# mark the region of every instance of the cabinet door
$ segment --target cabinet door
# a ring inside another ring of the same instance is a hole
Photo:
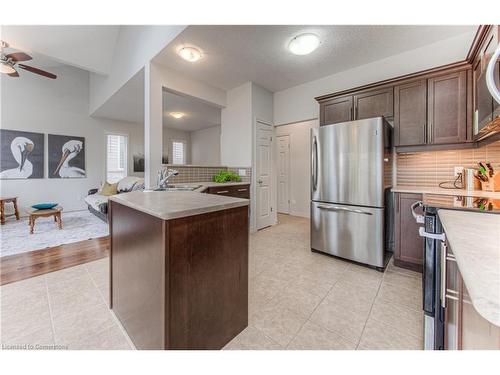
[[[342,97],[336,98],[320,103],[320,125],[326,125],[350,121],[353,119],[352,112],[353,114],[353,97],[351,96]]]
[[[460,297],[461,279],[456,260],[448,243],[444,246],[446,253],[446,264],[445,311],[445,327],[444,340],[445,350],[457,350],[461,348],[461,311],[460,307],[461,301]]]
[[[426,143],[426,138],[427,118],[426,114],[427,96],[427,84],[425,79],[418,81],[395,86],[394,91],[394,114],[395,136],[395,146],[421,145]]]
[[[389,87],[387,88],[373,90],[354,95],[354,119],[364,119],[383,116],[392,120],[393,114],[393,87]]]
[[[463,294],[462,305],[462,330],[461,334],[462,338],[462,349],[467,350],[474,349],[479,350],[500,349],[500,327],[493,325],[479,314],[475,309],[471,301],[470,296],[464,283],[462,283]]]
[[[395,229],[395,242],[394,265],[422,272],[424,245],[424,239],[419,234],[419,225],[415,220],[411,212],[411,205],[417,201],[422,200],[422,194],[415,194],[397,193],[396,198]],[[424,214],[420,210],[419,214]]]
[[[466,71],[462,71],[428,79],[428,143],[436,144],[465,142],[467,133],[467,94],[466,90],[467,84],[467,76]]]

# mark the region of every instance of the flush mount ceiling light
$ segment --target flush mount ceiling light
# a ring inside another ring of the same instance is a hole
[[[179,119],[185,116],[185,114],[181,112],[170,112],[169,115],[177,119]]]
[[[178,54],[184,59],[187,61],[191,62],[195,62],[201,59],[202,55],[200,50],[194,47],[182,47],[182,48],[178,50]]]
[[[289,44],[288,48],[293,54],[300,55],[305,55],[309,54],[315,50],[319,46],[320,42],[319,38],[317,35],[310,33],[305,33],[297,36],[292,39]]]

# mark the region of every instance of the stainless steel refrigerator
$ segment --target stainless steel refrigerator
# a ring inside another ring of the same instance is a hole
[[[311,249],[380,268],[385,268],[387,257],[385,251],[389,246],[389,233],[385,224],[389,223],[387,206],[391,198],[390,189],[392,185],[392,127],[384,118],[380,117],[322,126],[311,130]]]

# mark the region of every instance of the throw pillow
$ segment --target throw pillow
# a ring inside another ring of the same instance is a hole
[[[102,186],[100,194],[105,196],[109,196],[117,194],[117,183],[113,184],[107,183],[109,182],[104,182],[103,186]]]

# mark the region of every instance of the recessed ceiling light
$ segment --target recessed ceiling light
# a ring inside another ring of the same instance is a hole
[[[179,55],[184,59],[190,62],[195,62],[201,59],[202,55],[200,50],[194,47],[182,47],[178,52]]]
[[[185,114],[181,112],[170,112],[169,115],[177,119],[179,119],[185,116]]]
[[[317,35],[310,33],[305,33],[297,36],[293,38],[290,42],[288,47],[291,52],[297,55],[305,55],[309,54],[315,50],[319,46],[320,42],[319,38]]]

